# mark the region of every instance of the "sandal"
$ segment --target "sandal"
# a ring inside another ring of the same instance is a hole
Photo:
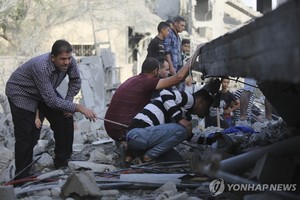
[[[151,163],[155,162],[155,159],[150,158],[150,160],[145,160],[144,156],[141,156],[141,162],[145,164]]]

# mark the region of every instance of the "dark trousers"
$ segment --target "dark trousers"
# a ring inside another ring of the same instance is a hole
[[[39,108],[40,112],[42,112],[47,120],[48,120],[50,124],[50,128],[53,130],[55,142],[55,146],[54,153],[55,153],[54,162],[55,165],[59,165],[64,162],[70,159],[72,152],[72,148],[74,137],[74,124],[73,116],[68,118],[65,116],[63,111],[54,109],[49,107],[44,103],[40,103]]]
[[[15,163],[16,167],[15,174],[21,173],[14,179],[20,179],[28,176],[30,171],[31,167],[28,167],[25,171],[21,171],[32,162],[33,154],[33,149],[37,142],[39,138],[39,132],[35,125],[35,113],[19,108],[9,101],[14,125],[15,145]],[[74,134],[73,117],[66,118],[63,112],[58,110],[53,109],[47,106],[43,103],[41,103],[39,109],[45,116],[49,122],[50,126],[54,133],[55,145],[54,154],[55,152],[54,164],[58,164],[62,163],[70,158],[72,153],[72,149]]]
[[[29,174],[31,167],[29,167],[25,170],[24,170],[32,161],[33,153],[33,149],[37,142],[39,138],[39,133],[35,125],[35,113],[19,108],[10,101],[9,102],[11,110],[12,118],[14,125],[15,147],[15,165],[16,169],[15,171],[15,175],[20,174],[14,178],[19,179],[27,177]]]

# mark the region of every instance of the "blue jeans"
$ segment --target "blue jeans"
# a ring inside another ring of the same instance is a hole
[[[164,124],[155,126],[151,126],[144,128],[135,128],[131,130],[127,133],[127,140],[128,148],[133,155],[138,156],[145,155],[151,158],[156,158],[168,151],[182,142],[187,138],[187,131],[185,127],[179,124],[173,123]]]

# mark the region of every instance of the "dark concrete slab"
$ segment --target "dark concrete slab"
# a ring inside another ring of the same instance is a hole
[[[300,28],[299,24],[300,18],[300,1],[295,0],[291,0],[271,12],[267,13],[263,16],[254,20],[246,25],[232,32],[226,34],[206,44],[202,47],[199,59],[199,64],[198,68],[193,70],[202,72],[208,75],[217,75],[215,76],[227,75],[237,77],[251,77],[263,80],[279,80],[293,82],[300,82]]]
[[[202,72],[204,76],[221,76],[244,77],[250,77],[254,78],[260,82],[259,87],[263,93],[286,123],[290,126],[300,128],[299,118],[300,108],[300,28],[299,24],[300,20],[300,1],[294,0],[290,0],[276,9],[238,29],[228,33],[202,46],[199,56],[199,64],[193,67],[193,70]]]

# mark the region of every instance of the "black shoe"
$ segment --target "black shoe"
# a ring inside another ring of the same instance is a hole
[[[55,162],[54,165],[55,169],[60,169],[68,166],[68,162],[66,159],[65,161],[59,162]]]

